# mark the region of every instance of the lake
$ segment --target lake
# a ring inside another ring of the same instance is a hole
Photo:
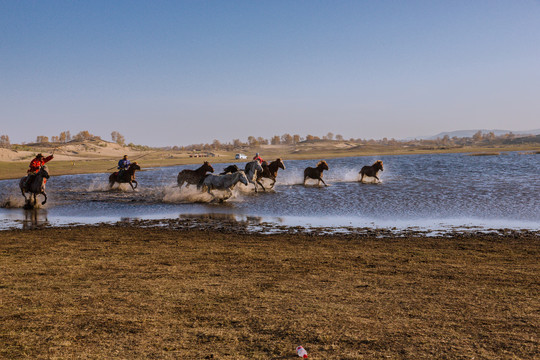
[[[280,169],[275,187],[272,191],[255,193],[242,185],[236,189],[234,197],[223,203],[214,201],[212,196],[198,192],[194,187],[179,190],[175,183],[178,172],[185,168],[196,169],[194,165],[144,169],[136,174],[139,188],[134,192],[128,185],[108,190],[108,174],[93,174],[62,176],[52,176],[47,184],[48,204],[34,211],[22,210],[23,200],[18,189],[18,180],[0,180],[0,229],[45,225],[50,226],[125,221],[131,219],[172,219],[206,214],[231,217],[239,220],[254,219],[259,223],[273,223],[282,226],[323,227],[336,229],[365,228],[384,228],[397,230],[418,229],[429,231],[452,231],[459,230],[484,231],[495,229],[540,230],[540,156],[528,153],[509,152],[491,156],[471,156],[467,154],[372,156],[328,159],[329,170],[324,172],[324,178],[330,187],[318,187],[314,181],[302,186],[304,168],[317,165],[317,160],[285,160],[286,170]],[[359,183],[359,169],[380,159],[384,162],[384,171],[379,173],[380,183]],[[219,173],[227,164],[214,164],[215,173]]]

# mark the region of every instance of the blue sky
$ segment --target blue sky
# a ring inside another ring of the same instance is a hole
[[[477,128],[523,130],[540,128],[540,1],[275,1],[0,1],[0,134],[8,134],[12,142],[32,142],[37,135],[53,136],[67,129],[73,134],[85,129],[110,141],[111,131],[119,131],[130,142],[149,145],[179,145],[246,138],[251,135],[268,138],[285,133],[323,135],[329,132],[355,138],[403,138],[435,134],[444,131]]]

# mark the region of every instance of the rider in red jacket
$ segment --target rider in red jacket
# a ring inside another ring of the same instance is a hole
[[[42,166],[47,162],[53,159],[53,155],[51,153],[51,155],[47,157],[43,157],[42,153],[38,153],[34,159],[30,163],[28,171],[27,170],[28,175],[25,183],[25,187],[28,187],[33,181],[35,177],[35,176]]]
[[[253,160],[255,160],[259,161],[260,165],[261,164],[265,161],[260,157],[259,153],[256,153],[254,157],[253,156]]]
[[[31,162],[28,170],[28,174],[34,174],[38,172],[41,166],[42,166],[47,162],[53,159],[53,155],[47,156],[49,157],[45,157],[40,153],[36,155],[36,156]]]

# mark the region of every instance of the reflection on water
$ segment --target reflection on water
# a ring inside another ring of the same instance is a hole
[[[25,218],[22,225],[22,229],[33,229],[42,228],[48,226],[49,224],[47,216],[48,212],[44,209],[40,210],[41,209],[33,209],[31,210],[23,210],[24,212]]]
[[[540,226],[540,156],[531,154],[504,153],[500,155],[476,157],[460,154],[356,157],[326,160],[330,169],[323,174],[329,187],[303,186],[303,169],[317,165],[317,160],[285,161],[286,170],[279,169],[276,187],[268,192],[253,193],[253,186],[239,185],[234,191],[234,197],[222,204],[210,202],[214,197],[198,191],[194,186],[180,190],[176,185],[176,175],[184,168],[195,169],[198,165],[158,168],[136,174],[140,187],[134,192],[128,185],[109,190],[106,174],[92,174],[52,177],[48,184],[49,203],[30,217],[20,209],[23,203],[15,180],[0,181],[0,228],[21,227],[23,223],[39,226],[45,224],[53,226],[77,223],[85,224],[152,219],[186,219],[198,216],[200,221],[232,221],[254,223],[270,222],[288,226],[314,226],[408,228],[412,227],[439,228],[449,226],[481,228],[491,226],[537,230]],[[362,166],[371,164],[378,159],[384,160],[384,171],[379,174],[381,184],[360,184],[358,173]],[[230,164],[213,164],[217,173]]]

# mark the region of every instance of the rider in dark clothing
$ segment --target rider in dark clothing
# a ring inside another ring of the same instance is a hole
[[[118,161],[118,168],[119,170],[118,177],[120,177],[123,175],[124,171],[128,169],[131,163],[130,162],[127,155],[124,155],[122,159]]]

